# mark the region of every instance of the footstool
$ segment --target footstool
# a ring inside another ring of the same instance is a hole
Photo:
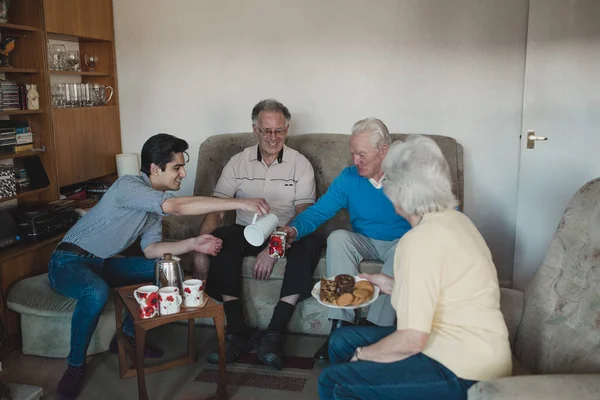
[[[50,285],[47,273],[33,277],[24,279],[15,284],[8,294],[6,307],[21,314],[22,350],[24,354],[58,358],[66,358],[70,350],[71,318],[77,302],[76,300],[64,296],[55,291]],[[107,351],[111,340],[115,332],[115,319],[114,302],[111,293],[91,340],[87,354],[89,355]]]

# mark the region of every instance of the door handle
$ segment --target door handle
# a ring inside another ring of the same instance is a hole
[[[537,136],[535,131],[531,130],[527,130],[527,141],[526,148],[529,149],[534,149],[535,147],[535,142],[538,141],[547,141],[548,139],[547,137],[539,136]]]

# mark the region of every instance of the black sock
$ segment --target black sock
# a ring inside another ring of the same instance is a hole
[[[287,325],[293,314],[295,306],[288,303],[280,300],[275,307],[271,321],[268,327],[268,330],[273,330],[283,334],[287,329]]]
[[[242,309],[242,304],[240,298],[235,300],[227,301],[223,303],[223,305],[227,321],[227,332],[232,334],[248,335],[248,329],[245,322]]]

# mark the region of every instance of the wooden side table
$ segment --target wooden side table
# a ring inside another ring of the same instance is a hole
[[[148,319],[141,319],[139,313],[139,307],[133,295],[134,290],[143,285],[138,284],[115,289],[115,303],[116,329],[119,352],[120,379],[137,376],[139,400],[148,400],[148,396],[145,383],[145,374],[160,371],[179,366],[193,364],[196,360],[195,331],[195,318],[213,318],[217,332],[219,349],[219,375],[216,394],[208,400],[227,400],[226,383],[225,356],[225,334],[223,306],[208,298],[206,305],[202,308],[188,308],[182,307],[179,313],[166,316],[158,316]],[[144,367],[144,352],[146,332],[159,326],[182,320],[188,320],[188,349],[187,354],[177,359],[148,367]],[[135,331],[135,349],[130,344],[122,330],[124,308],[132,315]],[[127,362],[126,353],[135,365],[132,366]]]

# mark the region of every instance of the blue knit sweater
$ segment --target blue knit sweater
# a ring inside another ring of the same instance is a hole
[[[297,229],[299,239],[315,231],[318,227],[331,218],[340,210],[344,208],[349,211],[353,231],[377,240],[391,241],[399,238],[411,228],[408,221],[396,214],[394,207],[382,189],[375,188],[368,179],[359,175],[355,165],[344,169],[332,183],[325,194],[314,204],[298,215],[289,224]]]

